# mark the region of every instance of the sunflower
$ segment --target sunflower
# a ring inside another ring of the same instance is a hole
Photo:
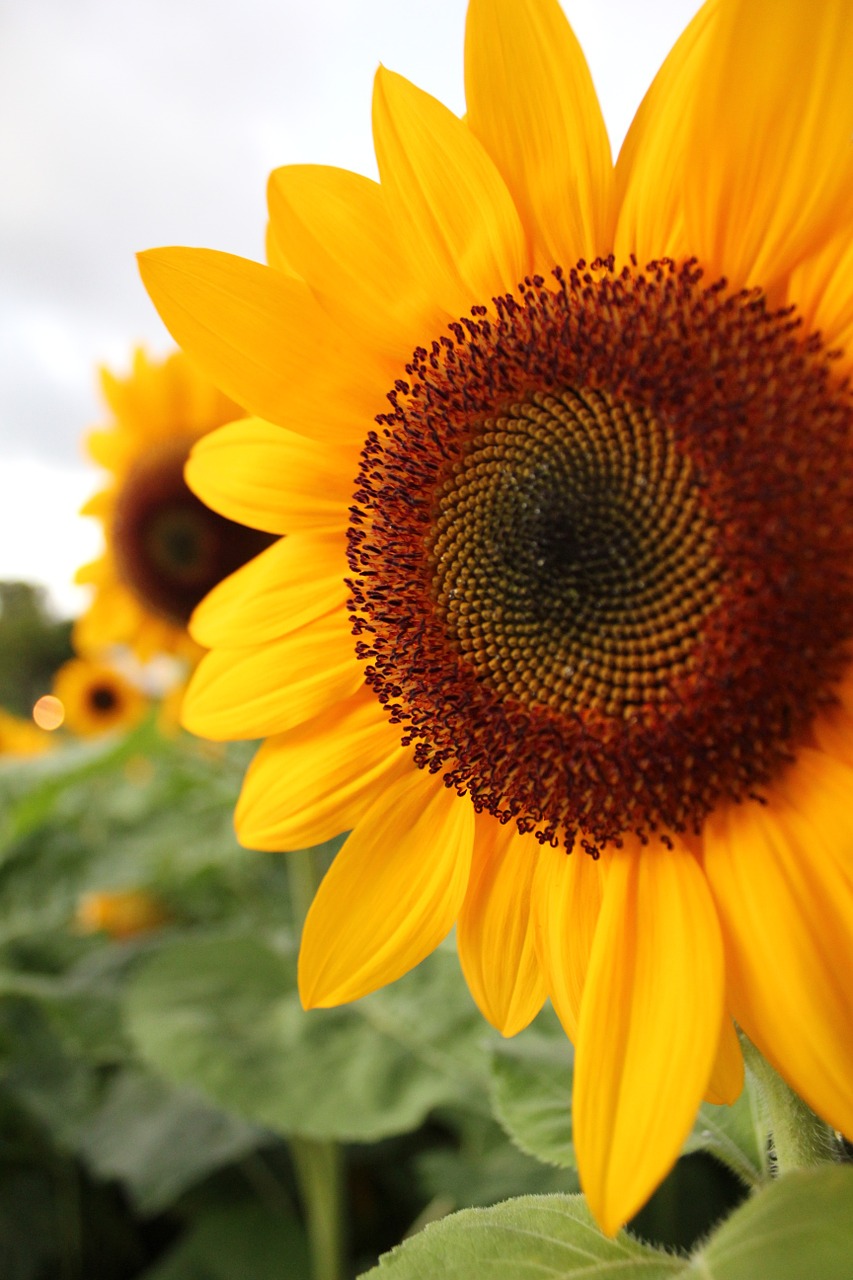
[[[113,418],[108,425],[87,435],[86,445],[91,458],[110,472],[110,483],[84,506],[83,512],[102,521],[106,546],[101,558],[79,569],[76,581],[94,587],[93,601],[76,623],[73,638],[78,653],[97,655],[114,645],[128,645],[143,662],[158,653],[174,654],[194,663],[200,652],[187,633],[187,622],[194,607],[210,588],[257,553],[269,540],[210,511],[187,489],[182,469],[191,447],[200,436],[240,415],[237,406],[196,369],[180,351],[154,362],[140,349],[135,352],[131,374],[123,379],[101,370],[102,393]]]
[[[173,248],[142,255],[143,279],[175,338],[253,416],[202,439],[188,464],[188,483],[218,512],[285,537],[214,590],[195,614],[194,636],[210,648],[191,684],[184,722],[201,736],[267,738],[249,770],[236,814],[241,840],[258,849],[294,849],[352,830],[320,887],[303,929],[299,984],[307,1007],[351,1001],[417,965],[456,924],[461,969],[483,1014],[508,1036],[524,1027],[549,996],[575,1048],[574,1130],[581,1180],[597,1221],[610,1233],[635,1212],[675,1160],[701,1100],[733,1101],[744,1077],[734,1020],[804,1100],[834,1127],[853,1135],[853,408],[849,380],[853,358],[853,12],[846,0],[709,3],[677,41],[640,107],[615,166],[584,56],[555,0],[470,0],[466,31],[464,120],[385,68],[376,75],[373,124],[380,183],[329,167],[289,166],[270,178],[269,267],[210,251]]]
[[[152,932],[162,927],[170,918],[162,901],[145,889],[131,889],[89,892],[81,897],[75,915],[75,925],[83,933],[103,932],[112,939],[121,940]]]
[[[49,734],[32,722],[16,716],[0,708],[0,756],[28,756],[42,753],[50,749],[52,744]]]
[[[148,701],[144,694],[115,670],[105,664],[82,658],[74,658],[62,665],[54,677],[53,694],[60,702],[64,711],[64,727],[73,734],[83,737],[96,736],[113,730],[130,728],[142,719],[148,707]]]

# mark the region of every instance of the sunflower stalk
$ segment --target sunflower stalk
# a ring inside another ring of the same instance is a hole
[[[343,1188],[343,1160],[340,1145],[333,1141],[321,1141],[294,1135],[288,1141],[305,1214],[314,1280],[344,1280]],[[307,849],[286,854],[294,924],[300,932],[323,872],[315,850]]]
[[[757,1088],[762,1106],[758,1108],[759,1140],[763,1145],[769,1139],[777,1176],[798,1169],[812,1168],[828,1163],[837,1163],[843,1159],[843,1151],[835,1131],[815,1114],[788,1085],[747,1037],[741,1034],[746,1064],[751,1078]]]
[[[292,1136],[289,1143],[307,1220],[307,1229],[314,1280],[342,1280],[344,1275],[342,1205],[343,1173],[342,1153],[338,1143],[331,1141],[321,1141]]]

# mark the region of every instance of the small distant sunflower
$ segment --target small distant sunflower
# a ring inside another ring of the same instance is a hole
[[[189,461],[188,481],[217,511],[285,537],[215,590],[196,613],[195,636],[214,650],[195,673],[185,723],[210,738],[266,736],[237,806],[240,837],[253,847],[292,850],[352,828],[307,915],[300,961],[301,992],[309,1007],[353,1000],[414,966],[456,925],[461,966],[483,1014],[508,1035],[521,1029],[549,995],[575,1047],[574,1130],[581,1179],[593,1211],[608,1233],[634,1213],[674,1161],[702,1098],[733,1100],[744,1074],[733,1018],[815,1111],[853,1135],[853,188],[853,10],[847,0],[716,0],[698,12],[652,83],[615,165],[583,54],[555,0],[470,0],[465,53],[467,112],[462,120],[399,76],[379,70],[372,114],[380,183],[329,167],[292,166],[272,174],[268,267],[204,250],[167,249],[142,257],[143,277],[174,336],[254,417],[204,438]]]
[[[75,923],[80,931],[86,933],[102,932],[117,941],[151,932],[160,928],[170,919],[164,904],[160,899],[146,890],[133,888],[121,890],[90,892],[81,898],[75,914]]]
[[[53,694],[62,704],[64,711],[64,727],[73,734],[83,737],[96,736],[113,730],[130,728],[141,720],[148,707],[148,700],[142,692],[117,672],[105,664],[80,658],[67,661],[56,673],[53,686]]]
[[[182,471],[192,444],[204,434],[240,415],[237,406],[197,371],[181,351],[156,362],[137,349],[129,377],[121,378],[101,370],[102,392],[113,418],[108,426],[90,433],[85,443],[91,457],[111,473],[109,485],[87,503],[82,512],[102,520],[106,546],[102,557],[78,570],[77,581],[95,588],[92,603],[76,623],[73,640],[78,652],[96,655],[113,645],[128,645],[143,662],[160,652],[195,661],[200,652],[186,631],[192,609],[213,586],[261,550],[270,540],[209,510],[186,486]]]
[[[0,756],[29,756],[43,753],[51,748],[52,742],[49,734],[30,721],[20,718],[0,708]]]

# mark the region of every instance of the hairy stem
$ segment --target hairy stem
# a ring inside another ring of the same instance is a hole
[[[791,1170],[814,1167],[843,1160],[843,1150],[834,1130],[812,1111],[787,1084],[746,1036],[742,1034],[741,1038],[747,1067],[758,1088],[763,1106],[760,1110],[762,1127],[761,1139],[764,1143],[769,1138],[777,1175]]]

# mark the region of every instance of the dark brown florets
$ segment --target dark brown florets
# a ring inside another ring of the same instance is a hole
[[[116,689],[110,685],[102,684],[95,684],[89,691],[88,698],[91,710],[96,713],[104,714],[111,711],[116,707],[118,700]]]
[[[853,629],[853,404],[816,337],[805,339],[793,310],[771,311],[759,291],[728,293],[724,281],[706,288],[694,263],[677,268],[667,261],[616,273],[611,263],[583,264],[548,288],[540,278],[450,327],[451,333],[416,353],[365,445],[350,532],[351,608],[368,681],[422,764],[501,820],[571,846],[578,833],[592,852],[628,832],[695,831],[721,798],[741,800],[767,784],[804,740],[817,709],[831,699]]]

